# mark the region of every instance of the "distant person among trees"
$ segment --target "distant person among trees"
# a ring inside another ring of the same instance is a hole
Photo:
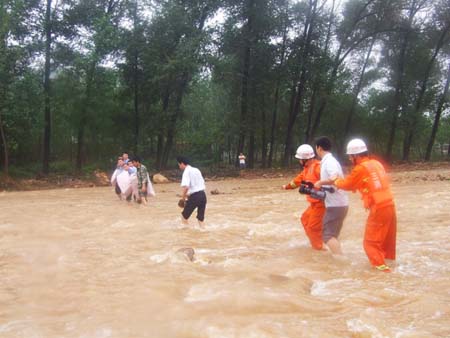
[[[323,200],[316,199],[306,194],[306,199],[310,205],[302,214],[300,220],[313,249],[319,250],[323,249],[322,228],[322,220],[325,213],[325,205]],[[320,179],[320,161],[315,158],[315,154],[313,148],[307,144],[303,144],[298,147],[295,156],[299,160],[302,170],[290,183],[282,186],[282,189],[288,190],[297,188],[305,181],[309,182],[313,184]]]
[[[343,223],[348,211],[348,197],[346,192],[337,189],[334,193],[326,193],[325,204],[326,210],[323,222],[323,241],[334,255],[343,255],[340,243],[338,239]],[[320,180],[315,183],[313,187],[318,188],[333,184],[335,177],[343,176],[342,167],[332,154],[331,151],[332,146],[331,141],[328,137],[323,136],[317,139],[315,143],[316,152],[321,159]]]
[[[245,169],[246,167],[246,158],[244,154],[242,153],[241,152],[238,158],[239,158],[239,165],[240,169]]]
[[[183,171],[181,184],[182,192],[182,199],[186,201],[182,213],[182,223],[187,226],[188,220],[195,209],[197,209],[197,219],[200,227],[204,227],[204,222],[207,199],[205,192],[205,182],[200,170],[190,165],[190,160],[183,156],[178,156],[176,159],[178,163],[179,169]]]
[[[396,213],[393,196],[390,189],[389,181],[383,166],[379,161],[369,158],[367,146],[363,140],[359,139],[353,139],[348,143],[346,152],[350,160],[354,166],[350,174],[346,178],[334,177],[334,184],[340,189],[356,191],[357,189],[361,194],[365,209],[370,210],[366,223],[363,246],[370,262],[376,269],[385,272],[390,272],[390,268],[386,264],[385,259],[395,260],[396,256],[396,238],[397,226]]]

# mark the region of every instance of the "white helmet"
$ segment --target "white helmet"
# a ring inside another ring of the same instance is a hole
[[[349,155],[359,154],[368,151],[367,147],[364,141],[360,139],[356,138],[357,139],[352,139],[347,145],[347,149],[346,154]]]
[[[306,144],[301,144],[297,149],[296,153],[295,158],[300,159],[310,159],[316,156],[315,155],[313,148],[310,145]]]

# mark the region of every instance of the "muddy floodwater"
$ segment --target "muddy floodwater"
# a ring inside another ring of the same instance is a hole
[[[206,230],[195,228],[195,218],[191,217],[189,229],[181,227],[178,203],[179,183],[155,185],[157,196],[146,206],[118,201],[111,187],[0,193],[0,337],[39,338],[68,337],[99,338],[134,337],[181,338],[386,337],[450,337],[450,180],[430,181],[420,180],[394,181],[393,186],[398,214],[397,259],[390,274],[371,270],[362,246],[362,242],[366,213],[357,194],[351,194],[349,211],[341,235],[342,247],[349,260],[337,260],[325,252],[312,251],[298,218],[307,204],[296,190],[284,191],[279,188],[293,177],[207,181]],[[193,261],[177,250],[191,247],[195,252]],[[209,194],[216,188],[221,194]]]

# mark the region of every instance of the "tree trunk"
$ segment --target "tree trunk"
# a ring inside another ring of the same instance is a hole
[[[446,82],[443,93],[440,99],[437,109],[436,108],[435,116],[430,137],[427,147],[425,155],[425,161],[430,161],[431,157],[432,150],[437,132],[439,127],[439,124],[443,109],[444,105],[448,99],[447,97],[449,92],[450,78],[450,63],[449,63]],[[449,143],[448,153],[450,156],[450,141]]]
[[[84,126],[85,122],[82,122],[78,128],[77,141],[77,150],[76,165],[76,169],[79,174],[82,170],[82,166],[84,161],[84,131],[85,127]]]
[[[336,81],[339,68],[345,58],[343,56],[342,60],[340,56],[342,52],[342,47],[341,45],[334,59],[334,64],[330,78],[325,88],[325,92],[321,100],[321,104],[315,116],[315,118],[310,131],[309,136],[311,139],[315,136],[320,124],[321,119],[327,105],[329,98],[331,94],[334,89],[334,86]],[[348,56],[348,51],[344,54]]]
[[[187,86],[188,82],[188,74],[185,72],[182,76],[177,92],[175,106],[174,110],[171,115],[169,119],[169,124],[167,129],[166,138],[166,142],[163,150],[162,163],[162,168],[166,168],[173,145],[175,136],[177,122],[182,110],[181,106],[185,90]]]
[[[261,143],[261,167],[264,168],[266,167],[267,155],[267,145],[266,126],[266,112],[264,108],[262,108],[261,111],[261,122],[262,126]]]
[[[286,52],[287,30],[287,24],[283,33],[283,40],[281,52],[280,63],[277,73],[277,78],[275,90],[274,101],[274,105],[272,115],[272,120],[271,124],[269,150],[268,161],[267,165],[270,169],[272,166],[273,152],[275,141],[275,135],[277,116],[278,111],[279,93],[281,82],[281,70],[284,64],[285,56]]]
[[[250,132],[248,150],[248,157],[247,155],[248,163],[248,168],[254,169],[255,157],[255,136],[253,128]]]
[[[166,135],[166,142],[162,152],[162,158],[161,167],[166,169],[169,158],[175,139],[176,130],[176,126],[178,119],[182,112],[182,103],[185,92],[193,73],[192,69],[186,68],[181,74],[181,78],[179,79],[178,84],[175,95],[175,105],[174,110],[171,115],[169,119],[169,123]],[[205,6],[202,10],[201,16],[199,18],[199,22],[193,37],[197,34],[200,35],[204,27],[205,22],[207,18],[209,7]],[[195,56],[198,45],[194,51]]]
[[[395,136],[397,128],[397,124],[400,111],[402,97],[403,91],[403,78],[406,52],[409,42],[409,37],[411,33],[411,28],[412,24],[416,11],[415,7],[416,3],[414,0],[409,11],[408,24],[401,47],[399,54],[396,83],[395,91],[392,108],[392,116],[386,152],[386,157],[388,161],[392,161],[392,156],[393,148],[395,140]]]
[[[346,140],[350,132],[353,116],[356,109],[356,106],[358,102],[358,97],[361,91],[366,69],[368,65],[374,44],[376,40],[376,37],[374,37],[370,45],[364,61],[364,62],[358,82],[354,90],[353,95],[352,102],[346,122],[344,131],[344,135],[343,139]]]
[[[3,110],[6,105],[6,100],[8,87],[7,87],[10,82],[8,78],[7,59],[7,50],[8,24],[9,22],[8,17],[4,3],[1,3],[0,8],[0,75],[2,76],[2,80],[0,82],[0,133],[1,141],[3,149],[3,171],[5,176],[9,176],[9,161],[8,144],[3,121]]]
[[[159,170],[163,169],[162,168],[162,159],[163,149],[164,139],[162,130],[161,129],[158,133],[157,140],[156,160],[156,168]]]
[[[404,144],[403,155],[403,160],[408,162],[413,138],[416,130],[421,108],[422,108],[424,96],[428,86],[428,82],[434,65],[437,57],[440,51],[446,42],[446,38],[449,32],[450,28],[450,23],[448,23],[441,33],[435,48],[432,56],[427,66],[423,81],[422,81],[417,100],[411,117],[412,119],[411,123],[408,129]]]
[[[51,146],[51,121],[50,92],[50,76],[51,42],[52,38],[51,35],[52,31],[51,14],[51,0],[47,0],[45,20],[45,33],[46,37],[45,46],[45,59],[44,82],[44,133],[43,156],[43,164],[42,171],[44,175],[48,175],[49,171],[50,156]]]
[[[77,148],[76,169],[78,173],[80,173],[85,159],[85,151],[84,147],[85,139],[85,131],[91,104],[92,85],[94,80],[94,75],[96,68],[97,62],[97,58],[95,54],[87,71],[86,87],[85,96],[86,94],[85,104],[82,109],[78,128],[77,141]]]
[[[76,168],[77,172],[81,172],[83,163],[85,159],[85,151],[84,147],[85,139],[85,133],[88,120],[88,115],[90,111],[91,107],[91,103],[92,87],[95,76],[96,68],[100,58],[99,53],[99,46],[95,46],[86,74],[86,89],[85,93],[86,97],[84,107],[82,108],[78,130],[77,138],[78,140],[77,149]],[[118,2],[115,0],[108,0],[106,8],[104,14],[105,18],[109,18]]]
[[[380,33],[379,27],[377,25],[374,30],[353,41],[347,49],[341,43],[334,58],[333,67],[330,78],[325,88],[323,97],[321,99],[321,104],[315,118],[310,134],[310,138],[314,137],[319,127],[323,115],[327,106],[329,98],[334,90],[338,72],[340,67],[353,50],[354,50],[361,44],[368,39],[374,37]],[[351,36],[352,32],[357,29],[360,22],[369,15],[365,12],[370,5],[375,2],[373,0],[367,0],[363,6],[362,5],[352,24],[346,34],[346,38],[342,40],[347,41]]]
[[[270,134],[269,150],[268,161],[267,165],[270,169],[272,166],[273,154],[273,150],[275,142],[275,134],[277,115],[279,96],[279,86],[280,84],[278,80],[277,82],[274,100],[274,106],[272,114],[272,118]]]
[[[313,120],[316,104],[317,98],[320,88],[320,84],[316,81],[314,84],[307,117],[307,122],[305,128],[305,133],[304,142],[307,143],[311,142],[316,129],[317,129],[320,122],[320,118],[321,110],[319,109],[318,113],[315,118],[313,124]],[[333,0],[330,12],[329,20],[327,28],[327,34],[324,51],[329,51],[329,46],[331,43],[332,31],[332,27],[334,22],[335,12],[335,0]],[[341,48],[338,51],[338,59],[340,54]]]
[[[247,119],[248,119],[247,112],[248,114],[248,94],[250,78],[251,57],[252,47],[253,21],[253,15],[254,0],[248,0],[247,5],[247,12],[248,10],[246,29],[244,34],[245,38],[244,39],[245,43],[244,50],[244,59],[242,72],[241,93],[241,113],[240,120],[239,137],[237,153],[242,153],[244,148],[245,143],[245,139],[249,128]],[[237,157],[235,161],[236,166],[239,166]]]
[[[448,141],[447,155],[450,159],[450,138]]]
[[[304,28],[302,41],[303,43],[300,64],[300,73],[298,82],[296,84],[296,94],[293,106],[289,113],[285,142],[285,148],[283,162],[283,166],[288,166],[292,153],[292,145],[293,131],[298,114],[303,110],[303,98],[307,76],[307,65],[311,46],[312,36],[315,26],[315,20],[317,13],[317,1],[312,1],[308,10],[307,21]]]
[[[409,161],[410,152],[411,146],[413,139],[413,135],[414,137],[412,130],[414,129],[411,125],[406,132],[406,135],[403,142],[403,150],[402,161]]]
[[[175,111],[172,113],[170,118],[166,136],[166,141],[163,152],[162,163],[162,168],[167,168],[167,165],[171,151],[173,146],[178,118],[181,114],[181,106],[184,93],[186,87],[188,82],[187,75],[188,74],[184,73],[181,82],[178,92],[175,105]]]
[[[232,155],[232,148],[235,148],[232,145],[232,143],[231,136],[228,136],[227,138],[227,142],[228,164],[230,165],[234,164],[234,159]]]
[[[291,88],[291,93],[289,109],[288,124],[287,128],[289,129],[290,119],[290,115],[294,108],[293,109],[297,95],[297,88],[296,83],[299,81],[296,79],[294,79]],[[281,156],[280,160],[284,166],[286,165],[285,162],[286,144],[285,142],[283,152]],[[290,157],[291,156],[287,157],[288,163],[289,164]],[[289,144],[289,148],[291,148],[291,147]],[[285,141],[286,143],[286,138]]]
[[[310,101],[309,109],[308,110],[308,114],[306,118],[305,133],[304,139],[304,143],[310,143],[311,141],[311,126],[314,113],[316,104],[317,93],[319,85],[315,82],[313,89]]]
[[[164,132],[165,132],[163,128],[159,128],[158,135],[157,147],[156,162],[156,166],[159,171],[163,168],[164,164],[163,157],[164,159],[164,150],[165,146],[164,137]],[[165,89],[165,91],[164,95],[162,99],[162,111],[164,115],[168,114],[169,106],[169,104],[171,96],[169,85],[167,85]]]
[[[138,64],[137,66],[138,58],[138,53],[139,52],[135,51],[133,68],[134,86],[133,91],[134,89],[134,125],[135,123],[134,130],[134,153],[138,155],[138,148],[139,136],[140,126],[139,111],[139,107],[138,80],[139,82],[138,75]]]
[[[2,113],[0,109],[0,133],[3,146],[4,164],[3,171],[5,176],[8,177],[9,175],[9,157],[7,141],[5,133],[4,128],[2,117]]]
[[[137,26],[138,24],[137,9],[138,11],[137,4],[135,1],[133,11],[133,23],[134,25],[133,29],[134,39],[133,45],[134,43],[133,68],[133,75],[134,107],[134,153],[138,154],[139,150],[138,148],[140,128],[139,109],[139,75],[138,68],[139,56],[139,52],[137,46]]]

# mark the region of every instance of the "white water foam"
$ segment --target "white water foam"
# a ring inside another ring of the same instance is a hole
[[[15,227],[15,225],[11,223],[2,223],[4,224],[0,224],[0,230],[7,229],[9,229]]]
[[[221,287],[212,288],[210,284],[200,284],[196,285],[193,285],[188,292],[187,296],[183,300],[190,303],[195,302],[202,302],[209,301],[221,298],[228,298],[231,294],[230,290],[225,290]]]
[[[220,328],[213,326],[209,326],[206,330],[207,338],[236,338],[240,337],[251,338],[267,338],[272,337],[263,332],[259,329],[255,327],[251,327],[243,329],[236,330],[235,328]]]
[[[110,225],[113,228],[127,228],[134,227],[135,225],[134,223],[128,222],[122,220],[118,220],[120,221],[115,222]]]
[[[361,282],[356,280],[346,278],[348,279],[333,279],[326,281],[318,280],[313,282],[311,289],[311,296],[326,296],[339,295],[341,298],[343,289],[354,290],[361,286]]]
[[[367,323],[360,319],[349,319],[351,320],[347,320],[347,327],[349,331],[356,333],[369,333],[371,338],[389,338],[388,336],[384,336],[374,325]]]
[[[33,326],[30,320],[16,320],[0,325],[0,333],[14,333],[14,337],[35,338],[43,338],[44,336],[37,331]]]
[[[99,328],[93,333],[86,334],[81,336],[81,338],[107,338],[112,337],[113,333],[112,329],[110,328]]]
[[[298,229],[292,226],[293,225],[288,223],[284,224],[271,222],[264,222],[266,223],[249,224],[249,231],[247,232],[247,236],[252,237],[262,237],[266,236],[273,237],[286,237],[298,232]]]

